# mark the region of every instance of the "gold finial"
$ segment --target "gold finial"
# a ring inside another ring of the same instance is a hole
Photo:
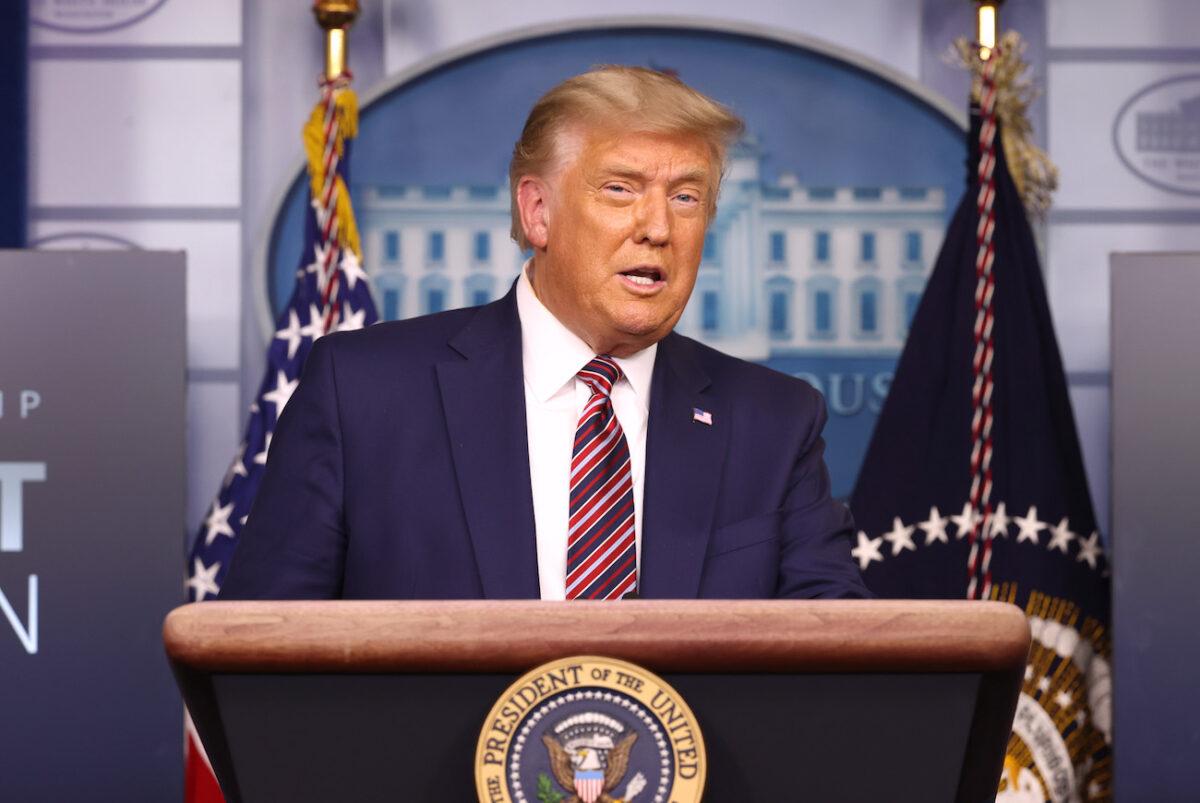
[[[979,50],[979,56],[981,60],[986,61],[990,58],[996,46],[999,27],[999,7],[1004,0],[976,0],[977,6],[977,33],[976,40]]]
[[[326,31],[326,79],[333,81],[347,71],[347,31],[359,14],[359,0],[314,0],[313,12],[319,24]]]
[[[1017,31],[1008,31],[999,37],[989,56],[995,90],[995,112],[1002,125],[1001,140],[1011,176],[1030,216],[1036,219],[1044,218],[1058,184],[1058,171],[1045,152],[1035,145],[1030,120],[1030,108],[1041,91],[1027,75],[1028,65],[1024,57],[1026,46]],[[972,74],[972,94],[977,101],[985,62],[980,53],[977,42],[969,42],[965,36],[955,41],[948,55],[949,60],[967,69]]]

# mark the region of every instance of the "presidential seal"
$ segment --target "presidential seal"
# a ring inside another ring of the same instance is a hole
[[[1111,639],[1104,624],[1069,600],[1031,590],[1025,609],[1033,638],[995,803],[1077,803],[1081,801],[1112,801],[1112,777]],[[996,585],[993,597],[1011,602],[1017,599],[1018,590],[1015,582]]]
[[[700,800],[707,768],[703,740],[694,715],[676,691],[657,676],[628,662],[593,656],[575,656],[545,664],[524,675],[505,691],[489,714],[480,733],[475,762],[478,799],[491,803],[691,803]]]

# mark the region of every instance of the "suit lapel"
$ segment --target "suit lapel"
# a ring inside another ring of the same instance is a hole
[[[652,598],[696,598],[723,470],[730,421],[724,405],[708,389],[711,381],[696,361],[691,342],[673,333],[660,342],[653,375],[647,441],[642,548],[641,596]],[[696,409],[711,414],[711,425],[692,420]]]
[[[529,468],[520,326],[513,290],[504,299],[482,308],[467,327],[449,342],[465,359],[440,363],[437,369],[444,413],[452,446],[455,470],[485,598],[500,599],[535,598],[539,596],[535,528]]]

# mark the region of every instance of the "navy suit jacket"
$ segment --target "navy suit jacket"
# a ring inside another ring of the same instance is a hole
[[[278,422],[264,478],[223,584],[222,599],[360,598],[367,599],[533,598],[539,597],[534,516],[529,470],[520,324],[514,292],[494,303],[323,337],[312,348],[300,384]],[[652,377],[645,474],[640,596],[650,598],[870,597],[850,554],[851,518],[843,505],[832,500],[820,434],[826,418],[823,400],[807,383],[734,358],[673,332],[660,342]],[[693,421],[694,408],[712,413],[712,426]]]

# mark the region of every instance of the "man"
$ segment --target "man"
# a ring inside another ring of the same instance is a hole
[[[222,598],[592,598],[868,597],[850,554],[851,519],[844,507],[831,499],[820,434],[826,415],[821,397],[804,382],[726,356],[672,332],[692,291],[719,188],[726,149],[743,127],[728,110],[671,77],[645,69],[609,67],[569,79],[541,98],[530,114],[510,167],[514,239],[534,253],[508,296],[494,303],[326,337],[315,343],[298,389],[279,422],[261,489],[225,581]]]

